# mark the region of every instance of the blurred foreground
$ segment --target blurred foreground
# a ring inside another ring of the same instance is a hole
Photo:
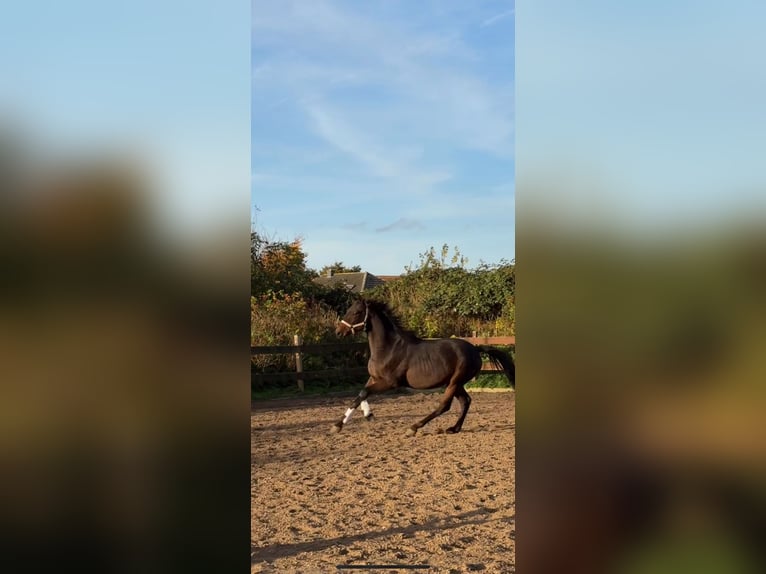
[[[125,157],[91,155],[74,161],[42,160],[17,137],[1,137],[0,146],[0,450],[3,488],[0,497],[0,535],[5,547],[0,558],[0,572],[25,572],[77,563],[76,571],[121,572],[227,572],[246,568],[249,506],[249,430],[247,216],[214,239],[209,235],[174,244],[163,231],[148,199],[153,191],[144,171]]]
[[[762,543],[766,524],[766,351],[766,231],[757,212],[695,224],[682,231],[640,236],[607,224],[565,229],[532,208],[519,223],[518,328],[521,334],[517,360],[521,381],[518,398],[518,572],[540,572],[648,574],[667,573],[741,573],[766,571],[766,546]],[[546,195],[531,185],[520,189],[529,197]]]

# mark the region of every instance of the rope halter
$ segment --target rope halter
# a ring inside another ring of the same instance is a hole
[[[362,328],[362,329],[366,328],[366,324],[368,317],[368,312],[369,310],[367,306],[365,308],[365,315],[363,321],[359,323],[353,325],[342,319],[339,321],[346,326],[351,330],[351,334],[354,335],[357,328]]]

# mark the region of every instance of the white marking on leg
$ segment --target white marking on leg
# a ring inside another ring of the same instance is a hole
[[[342,422],[345,424],[350,420],[353,414],[354,410],[353,408],[348,408],[345,414],[345,416]]]
[[[363,411],[364,416],[366,417],[370,415],[371,411],[370,407],[367,401],[363,400],[360,405]]]

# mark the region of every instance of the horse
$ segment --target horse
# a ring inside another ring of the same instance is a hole
[[[343,318],[339,320],[335,334],[342,337],[364,330],[367,334],[370,352],[368,366],[369,380],[345,413],[344,417],[333,425],[333,432],[340,432],[349,421],[356,408],[361,407],[365,420],[370,421],[373,415],[366,398],[371,394],[380,393],[402,387],[422,390],[446,387],[440,406],[407,430],[407,436],[414,436],[425,424],[448,411],[455,397],[461,403],[462,410],[456,423],[445,431],[451,434],[460,432],[471,403],[471,399],[464,387],[482,368],[482,354],[486,355],[494,366],[504,372],[515,390],[515,366],[510,354],[488,346],[475,345],[458,338],[425,340],[418,337],[411,331],[404,328],[388,306],[382,302],[359,298],[349,308]]]

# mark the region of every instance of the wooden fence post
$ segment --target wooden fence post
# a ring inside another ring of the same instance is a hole
[[[300,352],[295,353],[296,368],[296,372],[299,374],[303,372],[302,360],[302,356]],[[300,335],[296,334],[294,336],[294,346],[302,346],[302,339]],[[299,389],[304,392],[304,380],[299,376],[297,380]]]

